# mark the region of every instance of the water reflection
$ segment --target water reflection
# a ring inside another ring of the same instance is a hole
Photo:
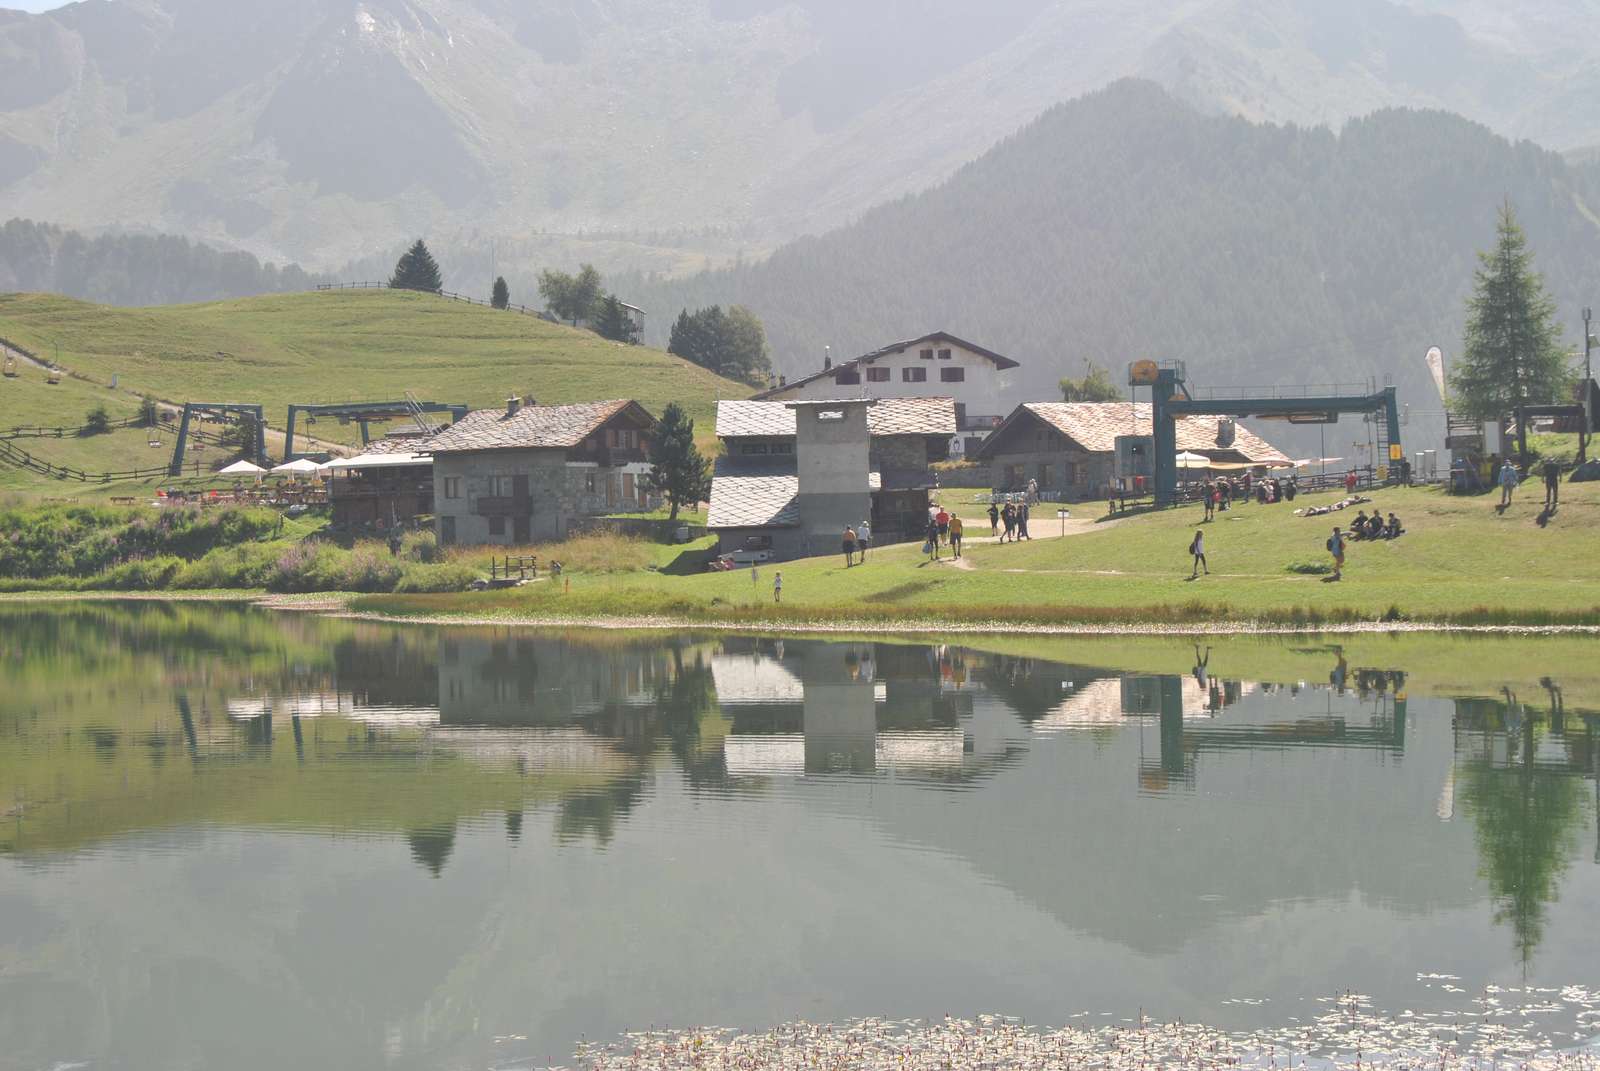
[[[260,939],[303,960],[278,967],[318,1003],[328,1033],[394,1030],[384,1050],[428,1055],[414,1064],[493,1062],[480,1021],[511,1032],[620,1029],[668,1017],[680,971],[729,979],[705,994],[753,1018],[891,1012],[912,998],[1046,1015],[1088,999],[1191,1016],[1224,995],[1279,998],[1368,984],[1411,998],[1421,970],[1563,972],[1600,954],[1585,920],[1600,902],[1598,683],[1577,673],[1530,679],[1516,667],[1541,649],[1500,653],[1511,686],[1461,689],[1429,660],[1365,643],[1153,644],[1143,652],[1077,642],[983,651],[942,644],[719,636],[562,635],[497,628],[402,628],[226,608],[129,605],[0,612],[0,952],[87,995],[98,983],[46,949],[55,906],[82,894],[72,868],[97,868],[94,888],[131,886],[152,852],[199,862],[221,833],[255,845],[280,832],[313,836],[231,852],[292,853],[270,868],[268,912],[322,902],[326,924]],[[881,903],[926,925],[914,943],[889,940],[897,922],[861,909]],[[778,964],[828,982],[829,1004],[808,1004]],[[0,1011],[0,1037],[48,1035]],[[554,1001],[534,961],[572,992]],[[544,1028],[525,1024],[530,1004],[549,1008]],[[349,855],[337,864],[314,852],[324,842]],[[33,1065],[64,1057],[41,1040]],[[197,878],[186,903],[218,892]],[[97,977],[125,970],[128,960],[111,956]],[[382,951],[397,933],[418,947]],[[6,920],[36,918],[18,938]]]

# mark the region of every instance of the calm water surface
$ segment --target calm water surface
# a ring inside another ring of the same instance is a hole
[[[907,642],[553,634],[503,629],[392,627],[230,608],[128,604],[0,610],[0,1068],[494,1068],[569,1061],[574,1043],[653,1025],[769,1026],[788,1020],[1003,1012],[1042,1022],[1144,1013],[1250,1030],[1317,1014],[1321,998],[1353,987],[1390,1011],[1460,1008],[1491,985],[1534,998],[1541,987],[1600,986],[1600,842],[1595,823],[1600,723],[1566,656],[1542,666],[1539,642],[1474,641],[1475,681],[1503,662],[1505,687],[1420,685],[1421,666],[1352,661],[1339,644],[1303,637],[1254,647],[1249,660],[1175,641],[1129,657],[1103,642],[1054,642],[1050,659]],[[1596,1018],[1550,1015],[1553,1038],[1593,1035]]]

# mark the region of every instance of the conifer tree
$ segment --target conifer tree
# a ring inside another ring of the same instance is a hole
[[[1545,292],[1542,278],[1532,267],[1532,256],[1508,198],[1500,208],[1495,250],[1480,253],[1474,292],[1468,300],[1463,352],[1451,375],[1452,406],[1463,415],[1480,421],[1501,419],[1518,405],[1553,403],[1564,396],[1569,378],[1566,355],[1561,346],[1561,327],[1555,318],[1555,305]]]
[[[614,294],[608,294],[598,302],[594,320],[594,330],[605,339],[633,344],[638,341],[638,328],[628,310]]]
[[[437,264],[423,241],[419,239],[402,255],[388,284],[390,288],[423,291],[437,293],[442,292],[442,278]]]
[[[710,494],[711,476],[710,462],[702,456],[694,442],[694,423],[676,403],[668,403],[651,438],[649,456],[652,468],[644,480],[649,489],[666,497],[670,506],[669,519],[676,520],[681,506],[694,504],[707,498]]]
[[[491,305],[497,309],[507,309],[509,305],[509,289],[504,276],[496,278],[492,288]]]

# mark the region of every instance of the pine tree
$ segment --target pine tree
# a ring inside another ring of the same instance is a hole
[[[651,491],[665,495],[670,505],[669,519],[676,520],[681,506],[692,505],[709,497],[711,481],[711,463],[701,455],[694,441],[694,423],[676,403],[668,403],[652,436],[649,454],[652,470],[646,477],[646,485]]]
[[[1569,378],[1566,355],[1561,346],[1561,326],[1555,319],[1555,306],[1544,290],[1542,277],[1532,269],[1532,256],[1508,198],[1499,211],[1496,248],[1491,252],[1480,254],[1474,292],[1468,301],[1463,353],[1451,374],[1452,406],[1463,415],[1478,420],[1500,420],[1518,405],[1554,403],[1564,395]]]
[[[423,291],[437,293],[442,292],[442,278],[437,264],[423,241],[419,238],[397,262],[395,271],[388,284],[390,288]]]
[[[628,310],[615,295],[607,295],[598,302],[593,326],[596,333],[607,339],[632,344],[638,342],[638,328]]]
[[[496,278],[492,289],[491,304],[494,309],[507,309],[509,305],[509,288],[503,276]]]

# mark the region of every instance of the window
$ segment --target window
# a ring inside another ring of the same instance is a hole
[[[493,497],[510,497],[512,493],[512,478],[508,475],[494,475],[487,478],[487,495]]]
[[[1048,489],[1052,487],[1051,481],[1052,467],[1050,464],[1039,464],[1037,470],[1037,480],[1038,486],[1042,489]]]
[[[625,501],[631,501],[635,499],[635,475],[629,471],[622,474],[622,496]]]
[[[585,492],[589,494],[594,494],[597,490],[597,474],[593,472],[589,472],[585,474]]]
[[[488,531],[491,536],[503,536],[505,533],[505,517],[502,515],[492,515],[487,518],[488,524]]]
[[[950,383],[959,383],[964,382],[964,375],[965,369],[961,367],[947,367],[940,369],[940,378],[941,382]]]
[[[891,378],[891,370],[886,367],[872,367],[867,369],[867,378],[869,382],[888,382]]]
[[[747,443],[739,445],[739,454],[746,456],[763,456],[769,454],[769,448],[768,444],[762,443]]]
[[[930,348],[928,349],[922,349],[919,354],[920,359],[925,360],[930,360],[934,359],[934,350]]]
[[[638,434],[636,430],[632,429],[620,429],[617,434],[619,448],[625,450],[632,450],[636,448],[638,444]]]
[[[926,382],[927,378],[927,374],[926,369],[918,367],[907,367],[902,370],[902,381],[908,383],[917,383]]]
[[[771,453],[775,455],[792,455],[794,452],[794,444],[791,442],[780,442],[771,445]]]
[[[846,386],[857,385],[861,382],[859,372],[854,369],[844,369],[835,374],[835,381],[837,385],[842,385]]]
[[[938,350],[937,356],[939,360],[952,360],[952,350],[948,348],[942,348]]]
[[[459,499],[461,496],[461,478],[457,476],[443,478],[443,497],[447,499]]]

